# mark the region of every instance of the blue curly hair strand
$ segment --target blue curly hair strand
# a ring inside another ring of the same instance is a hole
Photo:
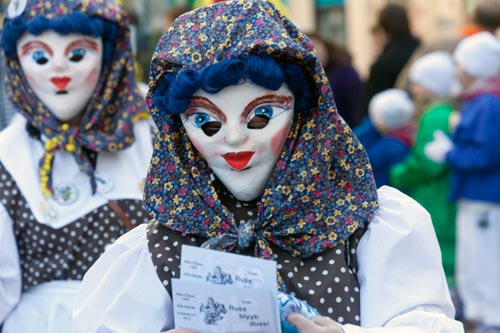
[[[217,93],[226,87],[240,84],[242,81],[249,80],[258,85],[271,90],[278,90],[285,82],[295,97],[295,112],[308,112],[314,105],[310,79],[301,66],[295,63],[281,63],[269,55],[249,55],[241,59],[228,59],[207,67],[199,72],[190,69],[186,69],[165,75],[153,93],[152,100],[156,107],[167,114],[182,114],[187,108],[192,96],[197,90],[201,89],[209,93]]]
[[[102,37],[103,41],[103,60],[107,61],[112,59],[115,44],[118,32],[118,28],[116,24],[99,17],[91,17],[80,12],[74,12],[74,13],[52,19],[48,19],[43,16],[36,17],[27,21],[21,16],[11,19],[5,21],[2,33],[2,47],[7,57],[12,57],[17,55],[17,50],[16,45],[18,40],[26,31],[34,35],[38,35],[47,30],[51,30],[64,35],[72,33],[78,33],[94,37]]]

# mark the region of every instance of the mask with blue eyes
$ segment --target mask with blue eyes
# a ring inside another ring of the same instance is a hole
[[[254,84],[249,81],[237,85],[229,86],[216,93],[210,93],[200,89],[191,97],[189,105],[180,117],[190,141],[203,157],[212,171],[221,181],[230,193],[239,200],[246,201],[254,200],[262,194],[276,163],[279,158],[293,122],[294,110],[294,96],[285,84],[277,90],[271,90]]]
[[[78,34],[60,34],[52,30],[47,30],[36,36],[27,32],[19,39],[16,45],[20,64],[28,82],[33,91],[53,115],[61,121],[67,121],[77,125],[86,105],[94,92],[101,74],[102,62],[102,38]]]

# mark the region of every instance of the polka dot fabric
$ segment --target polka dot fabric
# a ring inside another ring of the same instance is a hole
[[[285,144],[284,149],[262,197],[253,224],[253,238],[258,257],[272,258],[274,247],[301,257],[310,257],[342,244],[357,230],[365,226],[378,206],[376,189],[366,152],[337,112],[327,79],[309,39],[267,1],[249,0],[235,0],[222,2],[192,11],[179,17],[159,41],[152,59],[149,91],[147,101],[159,130],[145,188],[145,204],[153,217],[168,228],[189,235],[210,238],[227,234],[233,237],[239,233],[232,212],[220,202],[210,179],[210,171],[205,162],[189,141],[178,116],[169,113],[154,105],[151,97],[162,84],[163,77],[168,73],[188,69],[198,70],[224,59],[241,57],[250,54],[268,54],[283,62],[295,62],[305,67],[316,85],[317,106],[309,112],[298,114]],[[233,251],[234,244],[224,250]]]
[[[133,123],[147,114],[147,108],[141,94],[137,88],[134,76],[134,62],[130,40],[130,33],[127,27],[128,19],[119,1],[107,0],[78,1],[62,0],[28,0],[25,11],[21,14],[24,22],[36,16],[44,16],[49,19],[79,11],[90,16],[97,16],[113,22],[119,26],[118,33],[111,62],[103,64],[103,68],[99,82],[85,110],[81,124],[77,127],[66,128],[44,105],[31,88],[21,69],[18,57],[13,56],[6,59],[5,82],[10,82],[6,86],[9,97],[22,115],[46,137],[46,141],[52,139],[59,143],[46,149],[46,154],[41,159],[40,166],[41,170],[47,154],[56,154],[58,150],[63,149],[74,155],[76,161],[83,171],[89,175],[91,184],[95,191],[96,185],[92,165],[82,147],[98,152],[104,151],[111,152],[125,149],[134,142]],[[51,172],[48,176],[48,184],[41,187],[48,196],[52,192],[51,177]],[[68,150],[69,141],[75,144],[75,150]]]
[[[323,315],[328,316],[343,324],[360,324],[359,285],[356,277],[357,267],[356,247],[364,231],[360,229],[349,238],[345,245],[339,245],[309,258],[302,258],[291,255],[287,252],[273,246],[273,260],[277,262],[278,271],[286,287],[288,293],[305,301],[316,309]],[[183,236],[179,233],[163,227],[158,221],[152,220],[148,225],[148,244],[154,266],[160,280],[169,293],[171,293],[171,279],[180,277],[180,267],[181,245],[185,244],[199,247],[206,239],[187,235]],[[248,250],[242,254],[253,255],[252,250]]]
[[[94,210],[79,219],[64,227],[57,229],[37,222],[28,205],[15,183],[4,167],[0,163],[0,201],[14,222],[14,231],[17,242],[22,274],[22,288],[26,290],[41,283],[56,280],[81,280],[85,273],[104,251],[106,247],[127,231],[124,225],[109,206],[105,205]],[[145,223],[150,219],[143,207],[141,200],[118,200],[120,205],[130,219],[133,225]]]

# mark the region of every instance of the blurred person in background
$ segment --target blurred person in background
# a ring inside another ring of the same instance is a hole
[[[6,79],[4,78],[5,68],[5,61],[3,53],[4,52],[0,52],[0,75],[1,79],[0,86],[0,130],[4,129],[9,124],[12,117],[14,116],[15,112],[14,108],[11,103],[8,99],[6,95],[5,88],[5,83]],[[1,41],[1,30],[0,32],[0,43]]]
[[[164,31],[167,31],[168,29],[176,18],[190,10],[190,7],[186,5],[177,5],[170,8],[165,12],[163,24],[164,24]]]
[[[405,91],[391,88],[375,95],[372,99],[369,105],[369,117],[365,118],[362,124],[354,129],[354,132],[365,148],[369,157],[376,183],[378,188],[384,185],[391,185],[389,179],[389,172],[392,167],[406,158],[409,152],[413,139],[412,131],[409,125],[415,109],[414,105],[409,96]]]
[[[340,114],[350,127],[353,128],[361,123],[362,117],[362,102],[360,98],[362,91],[362,82],[358,73],[353,66],[351,60],[351,56],[347,49],[334,41],[322,37],[317,33],[308,33],[317,51],[320,61],[324,68],[335,98],[335,103]]]
[[[129,22],[128,27],[130,31],[130,38],[133,55],[134,59],[134,64],[135,78],[139,89],[145,98],[148,88],[147,80],[146,82],[143,78],[145,77],[144,72],[144,66],[138,58],[139,56],[139,50],[138,46],[140,41],[139,31],[140,21],[140,17],[138,13],[132,8],[126,8],[129,18]]]
[[[415,60],[430,52],[441,51],[452,53],[460,41],[464,38],[483,31],[488,31],[494,34],[500,26],[500,0],[477,0],[473,7],[472,14],[467,24],[462,27],[456,36],[442,36],[428,42],[424,43],[413,53],[408,62],[400,73],[396,82],[396,87],[402,89],[409,89],[409,85],[408,74],[411,66]],[[449,100],[456,106],[458,106],[458,101],[454,99]]]
[[[401,163],[394,166],[390,172],[390,181],[392,185],[408,194],[423,206],[430,213],[440,246],[442,254],[442,260],[449,287],[453,290],[455,284],[454,277],[455,249],[455,225],[456,211],[455,204],[448,199],[450,170],[446,164],[437,163],[427,157],[424,152],[425,145],[433,140],[433,134],[435,130],[442,130],[448,137],[453,132],[459,117],[452,104],[447,101],[452,95],[456,82],[455,68],[451,54],[446,52],[438,51],[423,56],[414,62],[410,71],[410,88],[415,104],[422,105],[424,109],[420,116],[415,141],[409,156]],[[458,304],[456,295],[453,291],[455,304]]]
[[[460,119],[451,140],[441,131],[434,131],[434,140],[426,145],[424,149],[427,156],[438,163],[447,163],[451,168],[450,197],[457,202],[457,239],[456,284],[463,303],[466,326],[475,329],[474,333],[500,333],[500,194],[498,190],[500,183],[500,40],[489,32],[480,32],[464,39],[459,43],[453,55],[456,65],[458,78],[462,87],[460,98],[461,102]]]
[[[460,35],[464,37],[470,36],[478,32],[487,31],[494,35],[500,26],[500,0],[477,0],[475,4],[469,22],[465,26],[460,29]]]
[[[381,52],[371,66],[369,71],[369,75],[364,89],[363,98],[364,114],[368,113],[368,105],[372,97],[376,94],[389,88],[393,88],[399,74],[416,48],[420,45],[419,39],[414,36],[411,31],[406,8],[397,4],[387,4],[379,13],[378,20],[373,30],[379,34],[384,33],[386,41]]]
[[[1,77],[0,86],[0,130],[6,127],[15,113],[14,109],[6,95],[5,88],[5,83],[6,79],[4,78],[5,68],[5,61],[4,56],[2,52],[0,52],[0,79]],[[3,22],[4,17],[3,14],[5,7],[4,1],[0,1],[0,22]],[[1,28],[0,30],[0,43],[1,41]]]

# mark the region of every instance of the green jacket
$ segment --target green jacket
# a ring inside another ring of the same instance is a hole
[[[425,145],[433,140],[433,134],[435,130],[441,130],[450,136],[449,119],[454,107],[445,103],[437,103],[430,106],[421,116],[414,145],[408,157],[402,162],[393,167],[390,172],[390,180],[391,184],[405,192],[417,201],[430,213],[442,253],[443,266],[450,286],[454,285],[455,232],[456,207],[448,198],[450,168],[445,164],[438,164],[427,158],[424,152]]]

